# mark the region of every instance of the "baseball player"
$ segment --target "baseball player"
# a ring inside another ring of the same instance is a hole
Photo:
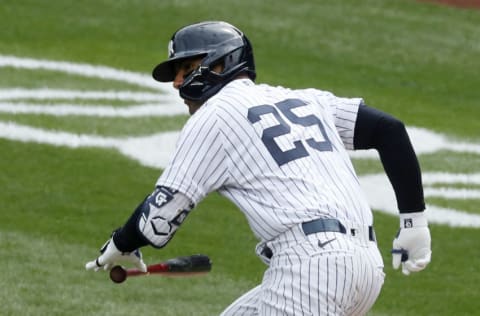
[[[160,82],[172,82],[192,114],[182,131],[171,161],[157,181],[153,192],[144,199],[123,226],[114,232],[103,248],[99,257],[85,265],[88,270],[108,269],[119,262],[128,261],[145,271],[145,266],[139,248],[148,245],[158,248],[165,246],[197,203],[214,190],[231,200],[244,213],[253,232],[260,239],[255,251],[267,265],[262,283],[231,304],[221,315],[364,315],[372,307],[379,294],[384,281],[383,262],[376,243],[372,214],[346,150],[374,148],[378,150],[385,170],[395,191],[399,209],[400,228],[393,242],[393,266],[406,274],[423,270],[431,260],[431,238],[425,213],[420,167],[403,123],[389,115],[366,105],[361,98],[342,98],[318,89],[291,89],[254,83],[256,76],[252,47],[248,39],[239,29],[225,22],[207,21],[186,26],[175,32],[169,44],[168,59],[154,68],[153,77]]]

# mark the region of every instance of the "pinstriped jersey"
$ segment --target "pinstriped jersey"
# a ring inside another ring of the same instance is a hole
[[[354,128],[359,107],[362,102],[361,98],[339,98],[329,92],[313,89],[296,90],[254,83],[248,79],[239,79],[231,82],[199,108],[186,123],[181,133],[174,153],[168,166],[157,181],[157,185],[167,186],[184,194],[196,204],[212,191],[217,191],[236,204],[245,215],[252,230],[258,238],[264,241],[272,239],[296,224],[323,217],[329,217],[364,225],[372,225],[372,214],[361,188],[346,149],[353,149]]]

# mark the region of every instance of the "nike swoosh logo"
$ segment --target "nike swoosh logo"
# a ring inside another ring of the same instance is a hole
[[[322,248],[322,249],[328,244],[337,239],[335,238],[328,240],[324,242],[318,241],[318,246]]]

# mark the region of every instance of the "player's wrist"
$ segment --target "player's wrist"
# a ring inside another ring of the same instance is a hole
[[[146,245],[147,244],[139,235],[135,230],[129,230],[125,226],[116,230],[112,237],[112,241],[114,242],[116,246],[119,251],[128,253]]]
[[[423,212],[402,213],[400,213],[399,220],[400,227],[401,229],[406,228],[410,228],[427,227],[428,225],[428,220],[426,214],[422,211]]]

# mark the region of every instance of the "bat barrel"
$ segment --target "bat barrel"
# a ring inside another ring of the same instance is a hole
[[[112,281],[119,283],[123,282],[127,277],[138,276],[153,274],[162,274],[166,276],[178,276],[176,277],[198,275],[206,273],[210,271],[212,266],[211,260],[208,256],[200,254],[195,255],[179,257],[167,260],[164,262],[147,266],[147,272],[140,271],[139,269],[123,269],[120,265],[113,268],[110,274]]]
[[[210,271],[212,266],[211,261],[209,257],[205,255],[197,254],[199,255],[194,255],[182,257],[179,257],[167,260],[165,263],[168,267],[170,272],[206,272]]]

